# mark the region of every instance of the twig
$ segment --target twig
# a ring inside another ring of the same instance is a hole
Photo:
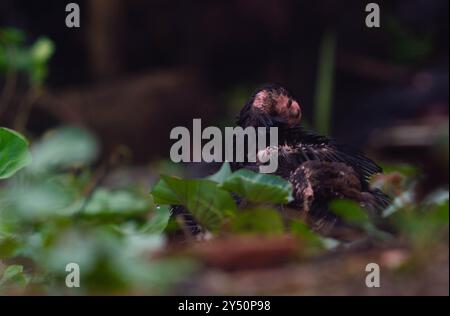
[[[8,71],[7,72],[5,80],[5,86],[0,97],[0,117],[5,109],[7,108],[8,103],[9,103],[12,96],[16,87],[17,79],[17,72],[15,68],[14,68]],[[10,51],[11,47],[0,35],[0,44],[4,46],[6,52]],[[11,53],[11,58],[14,59],[16,55],[12,54]],[[10,61],[10,64],[14,65],[14,61]]]
[[[14,128],[18,131],[23,133],[24,132],[33,106],[42,94],[42,87],[36,86],[30,89],[25,96],[19,107],[18,113],[15,119],[14,124]]]
[[[10,70],[6,75],[4,88],[3,89],[0,98],[0,118],[5,110],[6,110],[11,99],[14,94],[16,88],[17,80],[17,72],[14,70]]]
[[[108,160],[101,165],[94,173],[90,181],[83,191],[84,201],[81,206],[76,212],[75,215],[79,215],[82,214],[85,208],[91,199],[95,191],[102,183],[110,171],[116,168],[124,160],[122,159],[126,156],[126,152],[122,149],[125,148],[121,146],[116,148],[110,156]]]

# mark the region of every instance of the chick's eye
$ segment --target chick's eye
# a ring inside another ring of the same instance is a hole
[[[287,108],[290,108],[292,104],[292,99],[289,99],[288,103],[287,104]]]

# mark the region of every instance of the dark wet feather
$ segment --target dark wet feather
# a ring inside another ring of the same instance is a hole
[[[349,146],[341,144],[332,139],[322,136],[310,131],[305,130],[300,127],[282,129],[280,136],[280,143],[290,147],[291,153],[290,158],[291,162],[298,165],[308,160],[315,160],[331,162],[342,162],[347,164],[354,169],[365,183],[375,174],[382,172],[382,169],[374,162],[359,151]]]

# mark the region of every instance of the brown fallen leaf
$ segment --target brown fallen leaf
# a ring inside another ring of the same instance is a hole
[[[186,250],[187,254],[210,266],[225,270],[233,270],[256,269],[265,268],[279,265],[287,262],[295,258],[299,253],[299,247],[298,242],[291,237],[285,235],[281,236],[239,235],[241,236],[227,236],[200,243],[194,244],[190,249]]]

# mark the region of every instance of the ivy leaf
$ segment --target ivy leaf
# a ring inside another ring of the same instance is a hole
[[[292,188],[290,183],[278,176],[256,173],[246,169],[242,169],[235,172],[224,181],[221,185],[222,188],[230,192],[233,192],[246,199],[253,202],[287,203],[292,200]]]
[[[28,150],[28,142],[23,136],[16,132],[6,128],[0,128],[0,179],[4,179],[12,176],[16,172],[30,163],[32,159],[30,154]]]

